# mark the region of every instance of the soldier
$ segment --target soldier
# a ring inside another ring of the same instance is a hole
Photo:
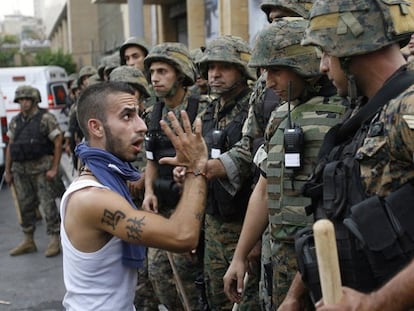
[[[253,88],[252,94],[249,103],[249,112],[248,117],[243,127],[243,137],[228,153],[230,157],[242,157],[249,154],[254,155],[258,149],[264,142],[264,132],[272,111],[280,104],[280,99],[271,88],[266,88],[266,72],[259,68],[260,74]],[[270,308],[271,302],[271,292],[266,291],[264,283],[271,281],[271,267],[272,263],[270,249],[269,234],[267,228],[262,236],[262,241],[258,241],[257,245],[251,252],[248,257],[249,265],[256,265],[259,260],[261,265],[260,292],[261,305],[266,306],[264,309]],[[287,17],[300,17],[307,18],[309,15],[309,10],[312,4],[311,0],[263,0],[260,7],[265,14],[269,23],[276,22],[282,18]],[[254,173],[254,184],[258,181],[261,172],[258,168],[260,157],[257,157],[255,163],[251,166]],[[261,251],[261,260],[256,254]]]
[[[37,247],[33,238],[36,226],[36,214],[35,210],[38,202],[45,219],[47,227],[47,233],[50,238],[45,254],[46,258],[60,254],[60,217],[55,202],[56,179],[59,175],[59,166],[62,149],[62,133],[54,115],[38,107],[39,97],[39,90],[30,86],[21,86],[16,88],[14,102],[19,103],[22,111],[10,121],[9,130],[7,134],[10,140],[6,150],[5,179],[8,185],[15,187],[21,218],[21,225],[25,238],[22,243],[10,251],[10,256],[16,256],[37,251]]]
[[[319,60],[315,49],[301,47],[300,44],[307,22],[303,20],[281,20],[268,26],[258,34],[249,65],[253,67],[263,67],[267,72],[266,87],[273,89],[283,101],[281,106],[273,111],[265,133],[265,145],[257,154],[265,159],[260,167],[261,175],[251,197],[240,237],[230,266],[224,278],[225,292],[232,301],[239,302],[243,276],[247,268],[245,262],[247,255],[267,226],[270,234],[270,251],[272,262],[268,272],[268,278],[264,284],[268,294],[272,299],[271,305],[266,306],[266,310],[274,310],[279,307],[296,272],[296,259],[293,240],[295,233],[310,222],[305,212],[306,199],[301,196],[300,190],[313,168],[322,138],[326,131],[338,121],[345,109],[339,97],[330,97],[336,94],[335,88],[327,82],[327,78],[319,74]],[[291,140],[296,144],[292,147],[286,144]],[[290,138],[291,132],[294,137]]]
[[[148,44],[142,39],[137,37],[130,37],[124,42],[120,48],[119,52],[120,58],[120,64],[123,65],[132,66],[142,71],[146,70],[144,69],[144,58],[148,55],[150,48]]]
[[[71,107],[69,114],[69,123],[68,128],[64,135],[65,139],[65,149],[72,157],[73,168],[76,170],[78,168],[77,157],[73,153],[75,146],[80,143],[83,137],[83,134],[79,126],[78,121],[76,115],[77,105],[76,101]],[[93,66],[87,65],[81,68],[79,72],[79,76],[77,84],[77,90],[78,94],[82,92],[89,84],[93,84],[100,79],[97,70]]]
[[[209,160],[207,164],[208,194],[205,223],[204,273],[208,304],[211,310],[231,310],[232,307],[224,295],[222,277],[226,270],[239,235],[249,195],[251,191],[252,181],[250,168],[251,158],[229,158],[226,153],[241,137],[241,130],[248,113],[248,102],[252,91],[248,86],[248,80],[255,80],[255,74],[246,66],[250,56],[250,49],[247,43],[239,37],[233,36],[222,36],[212,40],[207,44],[203,57],[200,61],[200,71],[202,76],[208,80],[210,91],[215,98],[207,107],[201,116],[203,123],[203,133],[210,153]],[[241,310],[256,310],[258,305],[258,280],[257,275],[251,275]]]
[[[202,95],[207,95],[209,90],[208,87],[208,81],[204,78],[201,76],[199,68],[199,63],[203,56],[203,51],[206,47],[200,47],[190,51],[190,54],[196,68],[196,81],[194,85],[190,88],[195,92],[199,92]]]
[[[334,224],[337,240],[342,285],[366,292],[377,289],[407,264],[413,256],[412,223],[414,219],[412,211],[414,166],[413,162],[414,144],[414,125],[412,121],[414,113],[414,74],[406,69],[406,61],[400,50],[400,45],[406,44],[412,32],[414,13],[409,3],[403,2],[386,3],[375,0],[359,1],[356,6],[344,0],[316,0],[312,9],[309,23],[302,44],[316,46],[322,50],[320,68],[333,82],[341,96],[349,96],[355,106],[353,113],[341,124],[327,134],[320,155],[320,160],[311,180],[305,184],[304,193],[313,200],[309,210],[314,212],[315,220],[328,217]],[[309,276],[307,266],[299,265],[301,273],[315,300],[320,299],[319,281],[314,273]],[[299,274],[291,288],[289,299],[296,300],[305,294],[305,287]],[[312,245],[304,242],[298,256],[299,264],[304,262],[304,254]],[[394,310],[394,303],[388,307],[374,304],[370,310]],[[316,259],[307,257],[306,262],[313,264]],[[348,303],[345,309],[349,310],[351,300],[344,298]],[[395,303],[395,310],[407,310],[399,306]]]
[[[269,22],[270,23],[274,22],[278,19],[282,17],[301,17],[307,19],[309,18],[309,12],[312,6],[312,0],[263,0],[260,6],[262,10],[266,15]]]
[[[159,125],[159,120],[167,120],[167,111],[172,111],[178,118],[180,110],[186,110],[192,122],[205,106],[205,103],[201,102],[199,97],[192,97],[187,88],[194,84],[195,78],[195,69],[187,48],[181,43],[163,43],[153,47],[144,61],[145,71],[149,77],[155,94],[160,100],[147,110],[146,121],[148,125],[148,132],[145,146],[147,157],[147,163],[145,171],[145,192],[143,204],[143,208],[169,217],[173,211],[180,197],[180,187],[174,182],[172,173],[173,167],[169,165],[161,165],[158,160],[163,156],[172,156],[176,153],[170,142],[162,132]],[[181,304],[174,285],[173,274],[165,251],[153,248],[148,248],[149,275],[159,300],[170,310],[181,310]],[[199,310],[198,301],[198,294],[195,290],[194,282],[201,271],[201,264],[195,253],[173,254],[173,258],[191,305],[191,310]]]

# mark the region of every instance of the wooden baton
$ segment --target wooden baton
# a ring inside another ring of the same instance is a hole
[[[342,294],[341,283],[341,279],[339,267],[338,255],[334,227],[332,222],[326,219],[322,219],[315,222],[313,228],[316,250],[320,281],[323,299],[325,304],[333,304],[338,302],[341,298]]]
[[[249,279],[249,274],[246,272],[244,276],[243,283],[243,291],[245,290]],[[234,303],[233,308],[232,306],[232,311],[237,311],[239,309],[239,305],[238,303]]]
[[[191,307],[188,299],[183,285],[181,279],[179,275],[171,252],[167,251],[167,256],[170,263],[171,268],[172,268],[174,279],[175,279],[178,290],[179,293],[182,299],[182,303],[185,311],[191,311]]]
[[[13,201],[17,216],[18,222],[20,224],[22,224],[22,219],[20,209],[19,201],[18,201],[15,187],[13,183],[11,183],[10,186],[11,193],[12,195]]]

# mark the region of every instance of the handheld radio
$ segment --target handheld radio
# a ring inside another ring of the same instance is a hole
[[[296,124],[292,123],[291,116],[290,102],[291,98],[291,80],[288,83],[288,122],[287,127],[284,131],[284,138],[285,166],[286,168],[297,169],[301,167],[301,157],[303,149],[304,140],[304,136],[302,128]]]

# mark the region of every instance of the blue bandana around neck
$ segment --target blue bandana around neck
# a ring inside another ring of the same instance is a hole
[[[75,149],[75,153],[90,170],[100,183],[123,196],[130,203],[133,208],[137,209],[130,195],[129,190],[127,185],[127,181],[137,181],[140,177],[139,172],[129,163],[121,160],[110,153],[102,149],[90,147],[85,143],[79,143]],[[144,246],[130,243],[123,241],[123,252],[122,261],[125,266],[134,267],[142,267],[145,259],[146,249]]]

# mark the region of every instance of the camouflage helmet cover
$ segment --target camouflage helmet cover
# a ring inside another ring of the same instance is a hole
[[[257,35],[255,45],[252,52],[252,57],[249,63],[250,67],[265,67],[274,66],[289,67],[303,77],[310,77],[319,75],[319,68],[320,60],[316,48],[312,47],[305,47],[300,44],[305,30],[308,23],[306,19],[296,20],[290,20],[284,19],[271,24],[261,30]]]
[[[135,46],[139,47],[140,48],[144,51],[144,55],[147,56],[149,52],[150,48],[150,46],[146,43],[144,39],[137,37],[129,37],[121,46],[119,52],[120,60],[120,64],[122,65],[126,65],[126,62],[124,56],[125,51],[128,47]]]
[[[203,51],[206,48],[204,47],[200,47],[191,50],[190,53],[192,59],[195,64],[198,64],[199,62],[202,58],[204,56]]]
[[[247,79],[256,80],[256,73],[247,66],[251,56],[251,50],[247,42],[240,37],[229,35],[225,35],[216,38],[207,43],[203,56],[199,63],[201,75],[206,79],[208,79],[208,63],[213,62],[224,62],[236,65],[241,69],[242,73]]]
[[[144,65],[146,73],[149,74],[149,70],[152,63],[158,61],[167,63],[174,67],[178,72],[184,76],[183,86],[188,86],[193,85],[196,79],[196,70],[187,47],[184,44],[176,42],[167,42],[156,45],[152,48],[149,53],[144,60]],[[147,78],[150,80],[150,77]]]
[[[410,34],[414,32],[414,5],[408,0],[389,1],[381,0],[362,0],[358,1],[338,0],[318,0],[313,5],[310,16],[310,22],[302,42],[303,45],[314,45],[319,46],[322,50],[330,55],[338,57],[342,57],[365,54],[378,50],[393,43],[403,41],[409,39]]]
[[[124,65],[114,69],[110,74],[109,79],[111,81],[115,81],[129,83],[135,85],[141,93],[143,97],[150,97],[150,91],[148,83],[143,73],[138,69],[134,67]]]
[[[79,82],[85,76],[91,76],[98,73],[96,69],[93,66],[87,65],[81,68],[79,72]]]
[[[18,103],[19,98],[20,99],[29,98],[33,100],[34,103],[39,103],[41,100],[40,93],[38,89],[28,85],[21,85],[23,86],[19,86],[15,91],[14,103]]]
[[[106,63],[104,68],[104,72],[108,71],[109,70],[113,69],[119,66],[120,66],[120,61],[118,55],[118,54],[113,53],[115,54],[109,55],[110,56],[106,59]]]
[[[268,17],[271,10],[275,7],[279,7],[283,9],[287,9],[291,11],[304,18],[309,18],[309,13],[312,7],[313,0],[263,0],[260,6],[262,10]]]

